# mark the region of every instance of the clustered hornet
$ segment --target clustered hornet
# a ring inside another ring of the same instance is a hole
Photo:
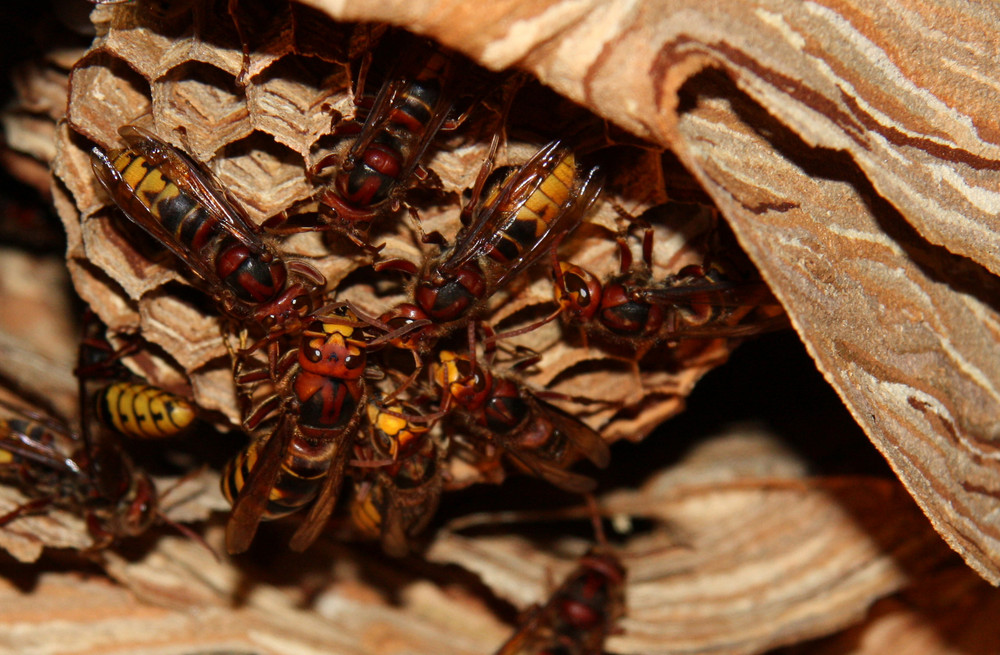
[[[105,547],[118,538],[136,536],[146,531],[157,517],[157,492],[151,478],[136,467],[120,447],[111,439],[90,443],[59,419],[4,403],[2,409],[8,416],[0,419],[0,479],[21,489],[31,499],[0,517],[0,526],[9,524],[19,517],[46,511],[50,506],[65,509],[84,517],[95,548]]]
[[[105,548],[116,540],[141,535],[158,519],[193,537],[193,533],[167,519],[160,509],[161,495],[150,476],[136,465],[122,447],[122,438],[157,438],[176,435],[195,423],[194,407],[186,398],[136,381],[118,359],[128,348],[114,349],[104,336],[107,328],[89,312],[84,321],[84,334],[78,350],[78,430],[71,427],[69,419],[10,400],[0,400],[0,481],[17,487],[30,499],[0,517],[0,526],[6,526],[22,516],[46,512],[52,508],[67,510],[83,518],[92,539],[91,549]]]
[[[375,219],[398,212],[404,192],[415,178],[426,179],[427,173],[419,164],[439,131],[449,126],[449,116],[455,100],[461,65],[458,57],[446,50],[422,41],[413,44],[406,50],[410,56],[399,59],[392,73],[386,78],[359,133],[344,154],[333,153],[321,159],[315,167],[316,173],[333,164],[336,173],[319,195],[321,216],[332,227],[341,231],[360,244],[365,245],[365,233]]]
[[[301,331],[298,348],[286,353],[279,364],[276,392],[249,415],[245,424],[248,429],[254,430],[273,407],[279,414],[277,426],[265,442],[255,441],[229,464],[223,478],[224,493],[234,506],[226,537],[231,552],[241,552],[248,548],[260,521],[284,516],[312,503],[309,513],[292,540],[292,549],[303,550],[318,537],[333,509],[339,493],[345,465],[351,452],[369,393],[364,378],[368,349],[373,340],[354,311],[347,306],[336,306],[314,314],[312,323]],[[261,379],[248,374],[238,380],[243,384]]]
[[[436,441],[429,436],[430,424],[414,407],[396,403],[387,405],[380,400],[369,399],[367,408],[369,439],[357,450],[367,458],[360,461],[376,462],[378,458],[384,458],[384,465],[372,466],[368,475],[357,475],[350,510],[352,524],[359,534],[380,541],[385,552],[398,558],[409,553],[411,539],[425,527],[434,515],[443,489],[443,481],[439,470],[441,451]]]
[[[594,548],[579,560],[577,568],[569,574],[544,604],[531,608],[522,616],[514,633],[497,651],[495,655],[532,655],[563,653],[570,655],[600,655],[606,652],[604,648],[605,638],[613,632],[617,621],[624,612],[625,569],[618,557],[606,545]]]
[[[513,376],[496,374],[482,367],[471,355],[442,350],[439,354],[439,363],[433,370],[435,382],[441,389],[442,409],[451,412],[460,423],[476,436],[485,449],[496,445],[519,466],[565,490],[577,493],[591,492],[595,485],[592,479],[568,471],[569,466],[584,457],[604,469],[610,463],[610,451],[600,435],[586,425],[538,397]]]
[[[619,273],[603,280],[580,266],[558,260],[553,267],[554,298],[558,305],[557,314],[568,324],[579,326],[595,339],[625,345],[635,350],[645,349],[657,343],[682,339],[704,339],[747,336],[787,326],[787,318],[777,301],[762,280],[741,280],[717,261],[706,265],[689,265],[661,281],[654,280],[650,272],[652,268],[652,232],[647,230],[643,245],[643,261],[636,265],[624,237],[619,238],[621,268]],[[659,211],[687,212],[691,209],[683,203],[666,203]]]
[[[184,432],[195,423],[196,415],[195,407],[185,397],[145,383],[130,372],[120,361],[123,356],[137,347],[134,343],[120,348],[113,347],[106,337],[107,327],[97,319],[96,315],[88,311],[84,316],[84,330],[79,347],[76,373],[80,386],[79,397],[90,399],[81,411],[81,421],[87,422],[92,413],[102,424],[131,439],[159,439],[176,436]]]
[[[185,154],[142,128],[126,124],[118,131],[126,147],[105,153],[100,147],[92,150],[93,170],[111,198],[126,216],[177,257],[196,281],[214,300],[221,313],[243,324],[264,326],[268,330],[289,329],[313,309],[313,299],[326,283],[322,275],[306,262],[298,261],[286,262],[211,173],[197,165]]]
[[[232,505],[226,536],[230,553],[248,550],[262,521],[303,513],[290,547],[305,550],[329,527],[379,541],[388,555],[404,556],[432,518],[444,493],[463,485],[450,477],[448,461],[460,458],[495,481],[503,478],[505,463],[570,493],[590,493],[596,481],[571,469],[582,459],[602,469],[610,463],[610,450],[600,434],[575,415],[557,407],[557,395],[530,386],[515,363],[504,367],[496,356],[508,336],[488,324],[492,308],[542,262],[551,262],[556,312],[516,333],[523,334],[559,317],[567,334],[582,330],[597,344],[625,345],[637,352],[674,340],[741,337],[785,325],[777,303],[760,280],[731,274],[715,261],[684,267],[662,280],[652,277],[651,245],[643,243],[643,261],[633,263],[626,233],[619,235],[620,272],[603,278],[569,262],[574,252],[565,244],[587,219],[605,184],[594,153],[564,137],[539,146],[532,155],[498,167],[499,148],[506,136],[510,95],[476,179],[458,215],[462,226],[448,241],[435,232],[425,234],[410,193],[433,177],[425,162],[429,152],[448,147],[438,136],[464,119],[453,115],[465,92],[462,82],[471,67],[460,55],[415,39],[403,39],[412,56],[396,58],[372,103],[358,100],[358,115],[336,126],[337,147],[308,171],[318,221],[301,229],[316,230],[365,256],[371,280],[400,285],[406,299],[374,311],[334,297],[323,275],[307,262],[283,255],[280,235],[291,229],[279,222],[256,224],[211,172],[154,131],[127,124],[119,129],[120,147],[93,147],[92,162],[96,178],[120,212],[176,257],[183,271],[241,333],[240,348],[232,348],[234,382],[243,401],[242,427],[251,435],[249,444],[231,459],[222,477],[223,493]],[[610,621],[597,596],[614,596],[624,574],[614,559],[594,553],[501,653],[515,653],[544,631],[552,649],[592,643]],[[91,412],[131,438],[152,438],[181,431],[196,410],[130,377],[87,392],[98,401]],[[384,258],[369,234],[402,214],[422,241],[423,259]],[[114,362],[84,366],[92,379],[116,378]],[[39,459],[11,446],[7,452],[26,471]],[[567,652],[595,652],[588,644]],[[487,105],[476,101],[467,114]]]

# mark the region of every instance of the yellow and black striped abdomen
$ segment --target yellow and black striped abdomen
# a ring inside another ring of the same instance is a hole
[[[575,156],[571,153],[567,153],[559,162],[554,169],[541,183],[525,202],[518,214],[517,220],[533,220],[539,224],[536,230],[536,237],[540,237],[546,227],[562,210],[571,199],[573,187],[577,179],[577,173]]]
[[[362,538],[376,539],[381,535],[385,509],[385,490],[382,485],[377,482],[365,490],[356,489],[351,501],[349,510],[352,522],[354,527]]]
[[[155,439],[173,436],[184,430],[194,421],[195,413],[190,403],[184,398],[145,384],[129,382],[120,382],[109,385],[95,395],[96,412],[98,416],[106,425],[131,438],[144,439]]]
[[[216,238],[225,236],[216,220],[205,207],[166,176],[142,156],[129,150],[113,153],[112,165],[120,173],[122,183],[128,191],[165,230],[179,243],[195,251],[200,251]]]
[[[574,199],[573,190],[578,177],[575,157],[570,151],[557,163],[552,172],[545,176],[534,190],[516,211],[513,219],[500,235],[491,256],[505,263],[514,261],[523,252],[531,250],[549,229],[555,220],[566,211]]]
[[[269,491],[266,508],[261,518],[265,520],[273,520],[295,512],[313,500],[329,470],[333,458],[333,451],[341,445],[333,443],[324,443],[312,446],[300,440],[293,440],[285,454],[279,473]],[[259,452],[264,442],[254,442],[230,461],[223,472],[221,483],[223,494],[232,505],[248,480],[258,460]]]

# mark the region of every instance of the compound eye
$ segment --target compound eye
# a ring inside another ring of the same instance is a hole
[[[585,281],[580,277],[573,274],[566,275],[566,286],[570,293],[576,300],[577,304],[586,307],[592,302],[590,290]]]
[[[477,369],[472,377],[473,381],[472,387],[478,392],[485,391],[491,383],[481,371]]]
[[[314,346],[310,346],[304,349],[304,354],[307,359],[311,362],[319,362],[322,357],[322,349]]]
[[[292,299],[291,304],[292,310],[302,318],[312,311],[312,303],[310,297],[304,294],[296,297]]]
[[[381,430],[377,429],[374,432],[374,442],[373,444],[376,451],[383,455],[386,455],[390,453],[392,449],[392,437]]]

